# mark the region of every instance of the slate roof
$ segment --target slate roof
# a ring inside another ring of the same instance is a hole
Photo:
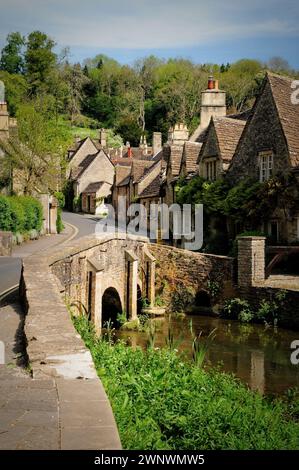
[[[124,184],[128,184],[130,176],[131,170],[131,164],[130,166],[126,166],[120,165],[116,164],[118,165],[115,168],[115,182],[116,186],[123,186]]]
[[[84,193],[95,193],[106,183],[102,181],[103,182],[100,182],[90,183],[87,187],[83,192]]]
[[[187,174],[197,172],[198,169],[197,164],[199,153],[203,144],[202,143],[187,141],[184,146],[183,156],[182,160],[185,164]]]
[[[152,166],[156,163],[155,161],[143,160],[133,160],[132,169],[131,168],[131,173],[133,180],[134,183],[137,183],[141,179],[145,172],[147,168],[151,167]]]
[[[141,160],[148,160],[152,158],[152,149],[151,147],[147,147],[148,154],[144,155],[143,152],[143,150],[138,147],[131,147],[131,149],[132,157],[128,157],[128,148],[126,147],[124,147],[123,158],[131,158]]]
[[[232,119],[228,117],[220,117],[213,120],[211,125],[214,125],[218,141],[221,156],[222,160],[226,163],[230,162],[234,154],[242,133],[245,126],[246,122],[245,120]]]
[[[291,95],[294,90],[291,88],[292,80],[291,78],[281,76],[270,73],[267,73],[267,77],[271,87],[272,93],[277,109],[284,134],[287,142],[290,157],[291,167],[299,167],[299,105],[292,104],[291,99]]]
[[[91,154],[93,155],[89,155],[86,157],[84,159],[78,167],[73,169],[71,175],[73,180],[74,179],[78,179],[90,165],[94,160],[98,154]]]
[[[170,147],[170,151],[168,164],[171,168],[171,172],[173,177],[177,177],[179,175],[183,153],[184,146],[172,145]]]
[[[157,175],[155,179],[145,188],[139,196],[141,198],[149,197],[158,196],[160,195],[161,181],[161,176],[159,175]]]

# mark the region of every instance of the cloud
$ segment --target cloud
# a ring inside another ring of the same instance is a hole
[[[8,32],[17,30],[26,33],[38,28],[47,32],[61,45],[88,47],[127,49],[151,49],[200,46],[225,40],[275,36],[299,36],[299,17],[297,1],[289,0],[282,2],[278,0],[252,0],[246,3],[235,0],[113,0],[8,0],[1,0],[0,30],[4,37]]]

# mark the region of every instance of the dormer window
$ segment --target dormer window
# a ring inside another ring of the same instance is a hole
[[[216,158],[212,158],[214,159],[209,159],[205,161],[205,176],[207,180],[211,181],[215,181],[217,177],[217,163]]]
[[[272,177],[273,171],[273,152],[271,151],[262,151],[264,152],[259,152],[259,164],[260,182],[262,182],[266,181]]]

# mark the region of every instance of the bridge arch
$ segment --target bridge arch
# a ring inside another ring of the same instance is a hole
[[[195,304],[197,307],[210,308],[211,308],[211,299],[210,295],[207,291],[202,289],[202,290],[197,291],[196,295],[195,296]]]
[[[107,287],[103,293],[102,298],[102,327],[106,326],[107,322],[111,321],[113,327],[117,326],[117,315],[123,312],[121,297],[115,287]]]

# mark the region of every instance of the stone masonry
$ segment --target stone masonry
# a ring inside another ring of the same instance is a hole
[[[254,236],[250,237],[238,237],[238,285],[242,287],[247,286],[253,286],[264,281],[265,279],[265,244],[266,238],[259,236]]]

